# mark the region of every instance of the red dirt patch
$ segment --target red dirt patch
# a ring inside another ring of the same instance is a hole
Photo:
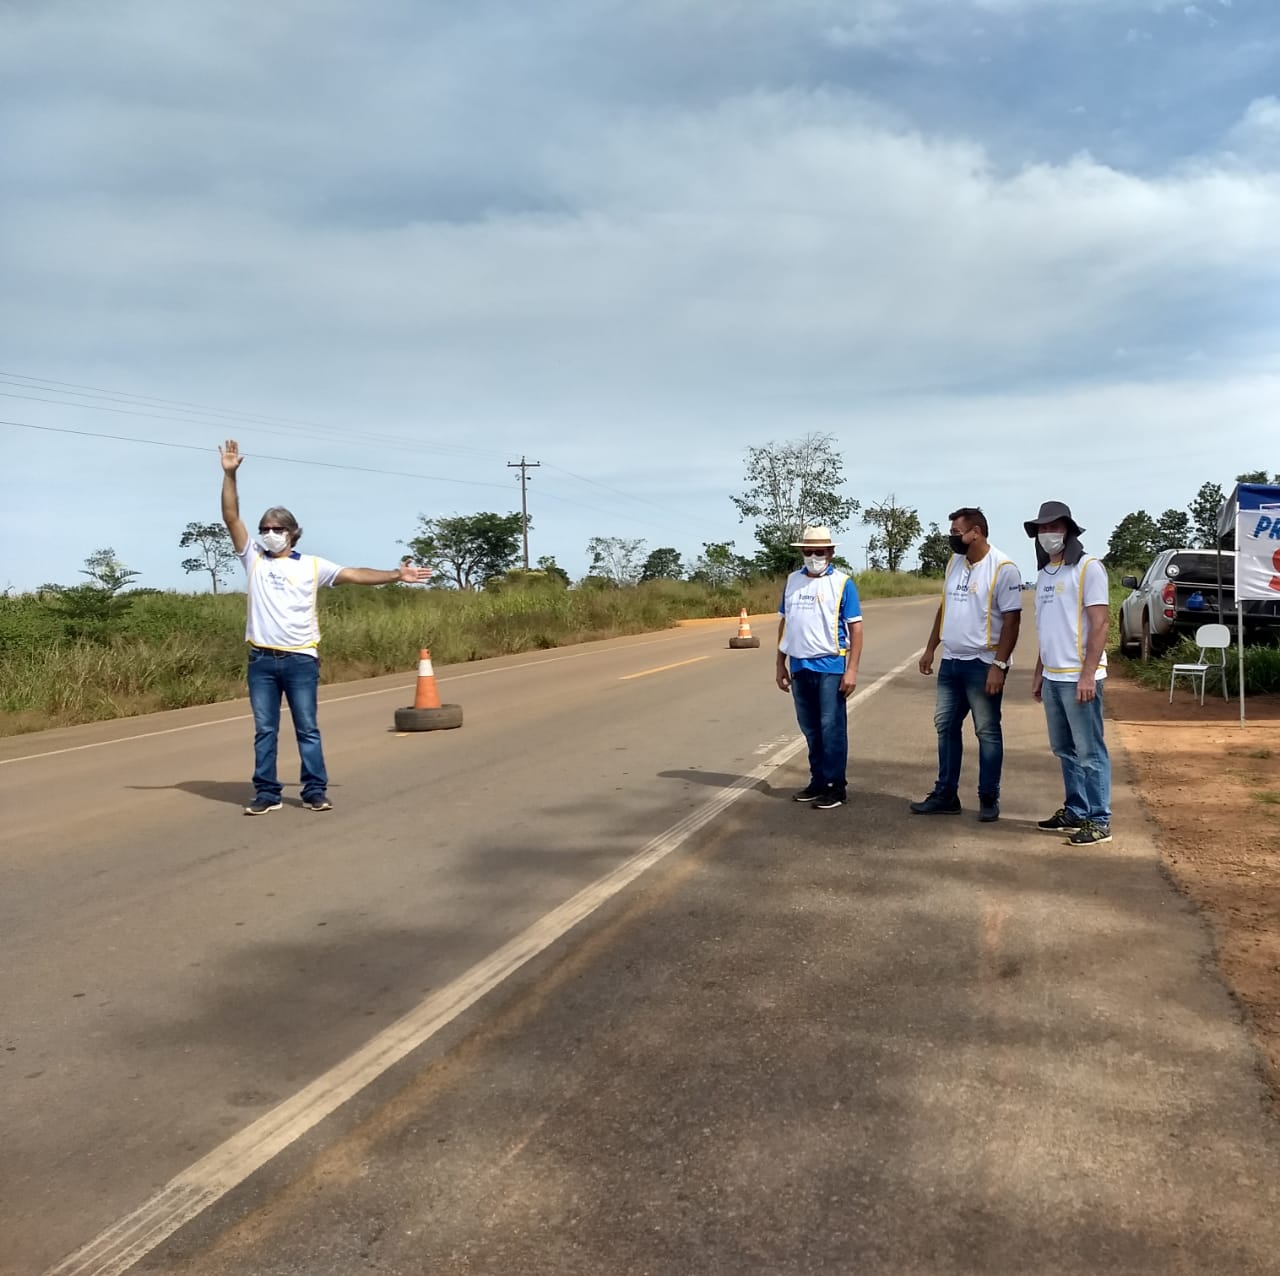
[[[1253,1022],[1273,1089],[1280,1100],[1280,696],[1260,697],[1246,701],[1247,724],[1241,729],[1238,703],[1207,696],[1203,707],[1189,691],[1180,687],[1170,705],[1167,691],[1148,690],[1118,676],[1107,683],[1107,709],[1132,764],[1141,796],[1160,829],[1161,855],[1175,883],[1202,908],[1212,927],[1223,973]]]

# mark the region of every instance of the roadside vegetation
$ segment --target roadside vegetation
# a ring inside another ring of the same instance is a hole
[[[1141,686],[1168,690],[1173,663],[1196,661],[1199,649],[1192,638],[1185,637],[1145,662],[1125,655],[1119,649],[1119,607],[1131,591],[1119,583],[1119,571],[1110,575],[1110,633],[1108,643],[1108,666],[1124,673]],[[1246,645],[1244,653],[1245,696],[1280,694],[1280,644]],[[1235,628],[1228,618],[1233,636],[1233,646],[1227,650],[1227,684],[1229,693],[1234,697],[1238,694],[1239,676],[1239,654],[1235,644]],[[1221,694],[1217,675],[1210,675],[1205,695]],[[1191,685],[1183,681],[1182,687]]]
[[[0,734],[6,735],[228,700],[244,695],[245,594],[115,593],[108,596],[81,594],[68,602],[66,592],[0,597]],[[321,592],[322,682],[339,682],[414,669],[419,648],[428,646],[436,663],[450,664],[668,628],[684,618],[736,617],[744,606],[753,616],[776,612],[782,581],[766,578],[713,585],[695,581],[655,580],[623,588],[604,583],[571,588],[535,577],[513,579],[482,590],[341,587]],[[855,576],[863,599],[938,592],[940,582],[909,573],[870,571]]]

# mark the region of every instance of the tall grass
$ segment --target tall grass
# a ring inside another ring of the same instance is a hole
[[[782,582],[764,580],[722,587],[663,580],[628,589],[563,589],[543,585],[473,593],[393,587],[372,589],[346,585],[320,594],[323,682],[345,681],[412,669],[419,647],[429,647],[436,663],[449,664],[667,628],[684,618],[736,616],[743,606],[753,615],[776,612]],[[244,594],[202,595],[158,593],[137,595],[108,641],[69,640],[55,611],[35,597],[0,598],[0,735],[216,702],[245,695]],[[938,583],[907,574],[867,572],[855,578],[864,599],[938,592]]]

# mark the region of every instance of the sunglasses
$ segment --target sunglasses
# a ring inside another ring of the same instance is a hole
[[[286,533],[289,529],[282,526],[264,525],[259,527],[260,534],[273,533]]]

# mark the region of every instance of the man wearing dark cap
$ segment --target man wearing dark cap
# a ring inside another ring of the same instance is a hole
[[[1038,567],[1036,609],[1039,654],[1032,682],[1033,696],[1044,705],[1051,749],[1061,762],[1066,797],[1061,808],[1037,826],[1046,832],[1065,834],[1070,845],[1091,846],[1111,841],[1111,766],[1104,738],[1103,699],[1109,619],[1109,580],[1100,559],[1086,555],[1079,538],[1083,531],[1064,502],[1043,502],[1036,517],[1023,523],[1028,536],[1035,539]]]
[[[295,548],[303,532],[291,512],[281,506],[266,510],[258,522],[257,539],[252,539],[239,514],[237,472],[244,459],[235,440],[227,440],[220,453],[223,472],[221,504],[223,518],[247,576],[248,687],[255,728],[254,800],[243,809],[246,815],[261,815],[281,809],[282,788],[277,773],[277,750],[282,696],[288,703],[300,754],[302,806],[316,813],[332,809],[317,717],[319,674],[317,601],[319,588],[345,583],[372,585],[396,582],[420,583],[432,576],[432,570],[403,564],[397,569],[343,567],[314,555],[303,555]]]

